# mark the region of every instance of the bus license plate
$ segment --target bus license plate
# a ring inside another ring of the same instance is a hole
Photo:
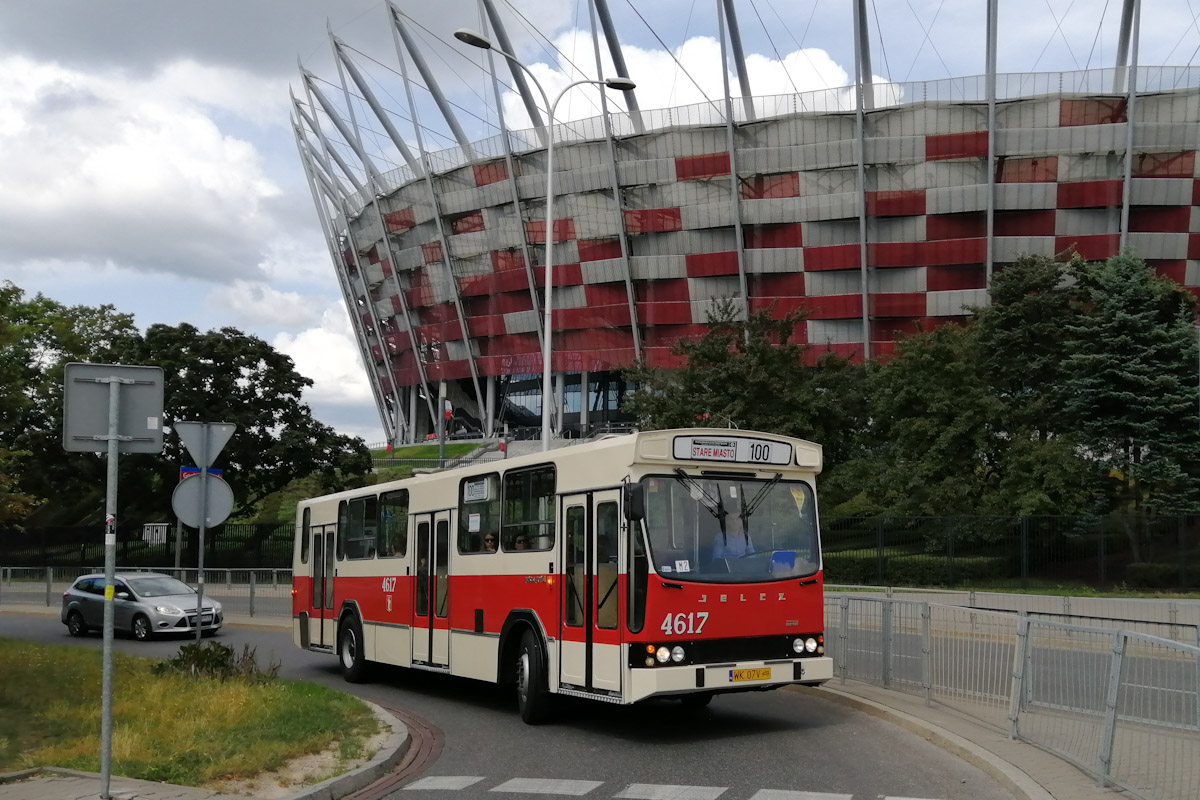
[[[729,678],[730,682],[735,682],[761,680],[766,680],[771,678],[771,668],[756,668],[752,669],[738,669],[729,671]]]

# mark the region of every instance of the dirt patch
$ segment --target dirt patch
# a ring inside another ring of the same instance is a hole
[[[278,800],[289,796],[304,788],[354,769],[364,764],[376,755],[392,733],[386,727],[364,744],[361,757],[354,759],[343,759],[339,757],[337,744],[322,752],[303,756],[293,760],[279,770],[263,774],[247,779],[231,779],[211,782],[202,787],[220,793],[257,798],[261,800]]]

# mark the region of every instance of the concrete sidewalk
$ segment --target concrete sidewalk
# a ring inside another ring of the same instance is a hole
[[[1005,786],[1020,800],[1092,800],[1118,794],[1098,786],[1097,781],[1063,760],[1032,745],[1009,739],[1005,734],[962,714],[937,706],[926,706],[921,698],[850,680],[842,685],[835,680],[818,689],[795,689],[801,692],[814,691],[821,697],[879,717],[913,733],[969,762]],[[0,800],[97,800],[99,788],[99,775],[61,772],[9,781],[12,776],[0,776]],[[124,800],[233,800],[228,796],[200,789],[113,778],[111,794]],[[226,617],[226,624],[290,628],[291,619],[259,617]],[[58,614],[58,609],[0,607],[0,613]],[[307,791],[288,800],[320,796]]]

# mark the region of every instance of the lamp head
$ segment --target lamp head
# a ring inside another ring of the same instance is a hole
[[[491,41],[481,34],[475,31],[463,28],[455,31],[453,35],[457,39],[462,42],[475,47],[486,50],[492,49],[493,46]]]
[[[609,78],[605,79],[604,83],[609,88],[622,91],[629,91],[635,89],[636,85],[632,80],[627,77],[618,76],[618,77]]]

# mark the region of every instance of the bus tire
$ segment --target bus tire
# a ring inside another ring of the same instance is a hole
[[[680,699],[685,709],[701,709],[708,706],[714,696],[712,692],[697,693],[682,695]]]
[[[345,617],[339,630],[337,655],[343,678],[349,683],[362,683],[368,679],[369,672],[368,663],[365,657],[362,626],[356,615],[350,614]]]
[[[547,687],[546,672],[546,662],[540,638],[532,630],[527,630],[523,633],[515,666],[518,706],[523,721],[528,724],[539,724],[547,720],[550,712],[551,698]]]

